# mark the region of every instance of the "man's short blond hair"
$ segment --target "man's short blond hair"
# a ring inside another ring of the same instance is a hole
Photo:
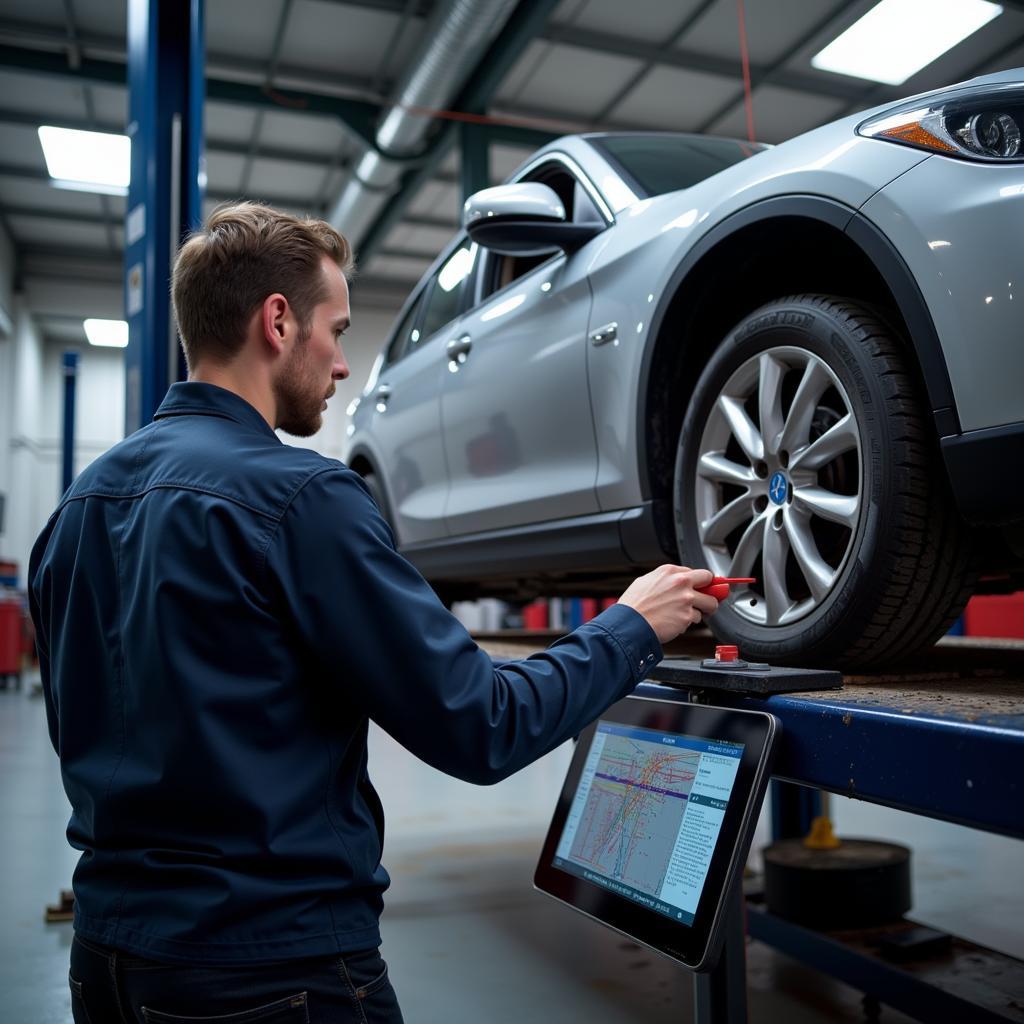
[[[325,220],[300,218],[254,201],[219,204],[200,231],[192,233],[179,250],[171,279],[174,311],[187,363],[190,368],[203,358],[226,364],[241,350],[249,321],[269,295],[278,292],[286,297],[300,323],[303,334],[308,334],[314,307],[327,298],[319,264],[326,255],[347,275],[353,270],[349,242]]]

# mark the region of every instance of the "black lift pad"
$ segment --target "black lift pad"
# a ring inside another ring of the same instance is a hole
[[[843,686],[841,672],[830,670],[757,665],[750,668],[710,668],[700,659],[670,658],[660,662],[650,674],[650,681],[688,689],[716,690],[767,695],[793,692],[838,689]]]

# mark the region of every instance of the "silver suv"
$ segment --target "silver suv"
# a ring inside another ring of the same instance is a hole
[[[1020,224],[1024,211],[1024,72],[1014,70],[841,120],[773,148],[717,138],[676,134],[595,134],[562,138],[542,149],[505,184],[469,198],[463,228],[410,297],[352,415],[347,462],[364,476],[393,527],[398,545],[445,597],[615,594],[640,569],[668,560],[758,580],[735,594],[713,619],[713,630],[749,656],[781,663],[868,665],[903,657],[941,636],[975,589],[1005,590],[1024,585],[1024,355],[1020,324],[1024,293]]]

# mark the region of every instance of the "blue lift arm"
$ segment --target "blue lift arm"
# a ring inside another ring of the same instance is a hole
[[[130,433],[149,422],[172,382],[184,376],[184,368],[170,311],[170,274],[175,251],[188,230],[201,224],[203,187],[204,0],[128,0],[128,35],[129,133],[132,144],[132,164],[125,232],[125,309],[130,331],[126,356],[125,434]]]

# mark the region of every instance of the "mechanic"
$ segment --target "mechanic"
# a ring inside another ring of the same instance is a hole
[[[67,839],[82,854],[74,875],[75,917],[70,976],[75,1021],[104,1022],[203,1020],[401,1021],[398,1004],[380,953],[378,923],[389,878],[381,863],[385,820],[367,773],[367,732],[371,718],[424,762],[479,785],[497,782],[560,745],[632,689],[661,658],[661,645],[717,609],[715,598],[694,592],[712,581],[710,572],[665,565],[633,582],[616,604],[545,651],[522,661],[497,663],[481,651],[416,570],[396,551],[391,532],[359,476],[338,461],[280,442],[275,429],[304,438],[317,432],[327,400],[349,372],[339,340],[349,324],[349,246],[331,226],[247,202],[220,207],[180,250],[173,273],[173,304],[190,376],[172,385],[152,421],[92,463],[65,494],[32,551],[30,580],[48,722],[72,809]]]

